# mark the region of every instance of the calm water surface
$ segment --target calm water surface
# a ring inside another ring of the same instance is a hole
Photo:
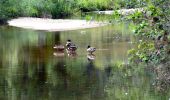
[[[152,85],[153,81],[152,75],[148,72],[141,68],[133,69],[130,70],[125,68],[124,69],[114,66],[116,64],[122,63],[127,63],[127,51],[135,45],[134,43],[135,39],[131,34],[128,27],[128,24],[118,24],[98,28],[78,30],[74,31],[54,32],[36,31],[28,29],[24,29],[6,26],[1,26],[0,29],[0,97],[1,100],[160,100],[164,100],[168,98],[168,96],[164,96],[157,94],[154,90]],[[68,55],[66,51],[62,52],[58,52],[53,49],[54,44],[58,44],[65,45],[67,39],[71,39],[78,47],[77,54],[75,55]],[[92,55],[87,55],[86,48],[89,45],[95,46],[98,50]],[[90,57],[94,58],[94,60],[87,59]],[[139,74],[139,70],[141,70]]]

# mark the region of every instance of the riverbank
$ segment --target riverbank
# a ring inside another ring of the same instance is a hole
[[[37,30],[54,31],[60,31],[75,30],[79,29],[90,28],[99,27],[107,25],[107,23],[92,21],[81,20],[69,19],[54,19],[42,18],[26,17],[19,17],[21,18],[13,19],[8,21],[8,25],[16,27],[18,27],[32,29]]]

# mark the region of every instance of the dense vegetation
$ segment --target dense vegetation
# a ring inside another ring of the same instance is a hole
[[[137,25],[134,30],[134,33],[138,36],[142,37],[141,40],[137,48],[132,50],[128,52],[133,55],[130,59],[130,60],[135,61],[133,60],[149,63],[149,62],[153,64],[153,63],[155,64],[168,61],[169,53],[170,53],[169,42],[168,37],[169,39],[169,31],[170,33],[169,26],[169,13],[170,13],[168,9],[169,9],[169,1],[159,1],[155,2],[151,2],[146,9],[145,14],[139,13],[138,12],[133,15],[131,15],[133,20],[135,21]]]
[[[20,16],[25,16],[42,17],[59,18],[68,16],[81,12],[85,12],[97,10],[107,10],[114,9],[127,8],[140,7],[146,5],[145,0],[138,1],[134,0],[0,0],[0,21],[1,23],[6,21],[6,20],[10,18],[14,18]]]
[[[66,16],[74,12],[75,9],[71,9],[74,7],[74,3],[69,1],[67,2],[64,0],[1,0],[0,3],[0,19],[1,21],[4,20],[11,18],[17,17],[20,16],[27,16],[44,17],[52,17],[54,18]]]
[[[68,16],[73,14],[74,13],[78,12],[81,10],[95,10],[98,8],[102,8],[107,7],[106,1],[105,4],[99,6],[99,3],[102,4],[100,1],[95,2],[83,0],[1,0],[0,3],[0,21],[2,22],[10,18],[12,18],[20,16],[27,16],[42,17],[59,18]],[[92,7],[94,8],[91,8]]]
[[[148,64],[149,66],[153,67],[155,72],[156,72],[157,77],[157,81],[156,83],[158,90],[163,91],[167,90],[167,86],[168,88],[170,84],[168,76],[170,75],[169,70],[170,61],[169,63],[170,57],[170,39],[169,35],[170,31],[170,6],[170,1],[168,0],[150,0],[146,9],[146,13],[143,15],[138,13],[135,18],[134,16],[132,19],[134,19],[137,25],[136,26],[134,30],[134,32],[141,40],[137,48],[135,48],[129,51],[130,57],[129,59],[133,62],[139,63],[140,62],[144,62]]]

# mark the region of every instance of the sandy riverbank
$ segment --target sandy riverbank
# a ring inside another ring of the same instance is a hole
[[[17,27],[26,28],[37,30],[54,31],[59,31],[74,30],[88,28],[100,27],[101,26],[107,25],[108,24],[99,22],[91,21],[82,20],[66,19],[53,19],[41,18],[25,17],[20,17],[20,18],[9,20],[8,23],[10,26],[13,26]]]

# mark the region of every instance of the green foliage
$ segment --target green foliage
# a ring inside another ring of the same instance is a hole
[[[120,19],[121,18],[121,14],[119,14],[119,12],[115,10],[113,14],[112,13],[112,18],[115,19]]]
[[[150,59],[150,52],[154,52],[155,50],[154,43],[150,42],[151,43],[145,42],[143,42],[141,41],[136,49],[132,49],[128,51],[128,53],[130,57],[129,56],[129,61],[136,62],[136,63],[143,62],[148,62]]]
[[[93,0],[95,1],[89,0],[1,0],[0,3],[0,20],[2,21],[7,20],[7,19],[16,17],[21,16],[29,16],[40,17],[61,18],[69,16],[73,14],[75,14],[80,11],[90,11],[99,10],[112,9],[112,5],[111,0]]]
[[[169,8],[170,7],[166,4],[170,5],[170,2],[168,1],[157,0],[158,3],[159,1],[159,4],[152,1],[150,3],[146,9],[146,11],[145,15],[135,14],[128,16],[128,18],[134,20],[132,21],[136,22],[136,27],[135,25],[134,31],[135,35],[142,37],[142,42],[139,43],[138,47],[133,49],[129,51],[129,60],[133,62],[139,62],[143,61],[148,62],[148,61],[155,64],[159,63],[163,61],[167,61],[169,53],[168,55],[168,53],[170,49],[169,46],[170,45],[169,42],[168,36],[170,31],[169,29],[168,22],[170,22],[168,18],[170,13],[167,13]],[[167,34],[167,35],[165,34],[166,32]],[[139,21],[136,21],[137,20]],[[146,39],[143,39],[144,38]]]
[[[18,1],[16,0],[4,0],[0,1],[0,21],[6,20],[11,17],[15,17],[20,15],[20,5]]]
[[[116,9],[127,8],[137,8],[142,7],[147,5],[148,0],[114,0],[114,6]]]
[[[135,34],[136,35],[145,37],[149,38],[153,38],[152,39],[159,35],[159,34],[163,32],[161,31],[160,31],[157,29],[152,29],[152,25],[151,27],[148,22],[144,21],[141,22],[141,23],[136,26],[135,27],[133,31]]]
[[[140,11],[136,11],[135,13],[131,14],[125,18],[135,21],[134,22],[143,16],[143,13]]]
[[[147,9],[147,12],[150,14],[148,16],[152,17],[156,17],[161,15],[162,12],[160,8],[153,5],[149,5]]]
[[[63,0],[52,0],[52,4],[53,4],[51,9],[51,13],[53,18],[59,18],[71,15],[72,14],[77,11],[76,10],[74,7],[75,6],[75,2],[71,1],[67,0],[69,1]]]
[[[76,2],[78,6],[79,9],[80,7],[80,10],[84,12],[97,10],[101,10],[112,9],[111,0],[77,0],[77,2]]]

